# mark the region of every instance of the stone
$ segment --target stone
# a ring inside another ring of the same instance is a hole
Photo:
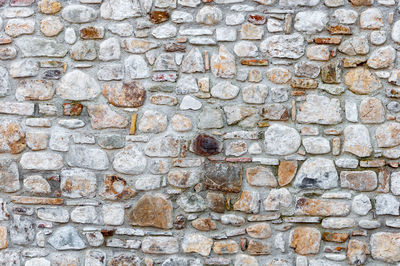
[[[307,227],[298,227],[291,231],[290,236],[290,247],[294,248],[294,251],[298,254],[302,255],[317,254],[319,251],[320,247],[321,233],[316,229],[311,227]]]
[[[193,76],[185,75],[180,77],[177,83],[176,90],[176,94],[187,94],[194,93],[199,91],[199,88],[195,78]]]
[[[153,69],[155,71],[176,71],[177,69],[177,67],[175,63],[174,56],[171,54],[167,53],[163,53],[158,55],[155,61]]]
[[[63,25],[59,18],[53,17],[47,17],[43,19],[42,19],[40,23],[40,29],[43,34],[48,37],[52,37],[58,35],[63,29]]]
[[[44,150],[47,148],[47,144],[48,136],[46,133],[38,132],[28,132],[26,135],[27,146],[33,151]]]
[[[204,7],[200,9],[196,16],[196,22],[202,24],[209,25],[213,25],[219,23],[222,19],[222,12],[219,8],[212,6],[204,6]]]
[[[386,68],[391,66],[394,62],[396,58],[396,52],[394,48],[390,46],[387,46],[379,48],[377,50],[373,51],[369,58],[367,62],[367,64],[370,68],[377,69]]]
[[[87,250],[85,256],[85,264],[97,266],[101,266],[103,265],[106,258],[106,254],[102,251],[96,250]]]
[[[203,129],[222,128],[224,124],[223,120],[222,111],[218,109],[207,106],[205,106],[199,116],[198,124],[198,128]]]
[[[266,73],[267,78],[272,82],[276,84],[284,84],[288,82],[291,78],[291,74],[286,68],[278,67],[272,67],[274,68],[269,68]]]
[[[71,23],[85,23],[94,21],[97,17],[97,11],[90,7],[88,7],[83,5],[71,4],[73,5],[69,5],[62,10],[62,18]]]
[[[119,82],[105,83],[102,93],[105,98],[113,105],[119,107],[139,107],[143,105],[145,101],[146,97],[146,91],[143,87],[141,83],[134,81],[127,83]]]
[[[338,176],[337,172],[334,165],[333,161],[328,159],[322,158],[308,158],[302,165],[297,173],[294,183],[295,186],[302,188],[313,188],[328,189],[333,188],[337,186]]]
[[[109,259],[109,266],[115,266],[127,264],[132,264],[134,265],[142,262],[141,261],[137,256],[127,253],[123,253],[121,254],[115,255]]]
[[[295,64],[295,75],[300,77],[315,78],[320,74],[320,67],[317,63],[306,61],[301,61]]]
[[[222,148],[222,145],[218,140],[211,136],[204,134],[198,134],[194,139],[192,143],[193,152],[199,155],[204,156],[208,156],[215,155],[221,152]]]
[[[168,23],[166,24],[164,24],[153,29],[151,33],[156,39],[165,39],[170,38],[176,36],[177,32],[177,28],[172,24]]]
[[[146,110],[148,111],[145,111],[142,117],[139,122],[139,126],[138,127],[140,131],[147,133],[159,133],[165,131],[167,127],[168,123],[167,116],[160,112],[151,110]]]
[[[165,11],[152,11],[150,15],[150,21],[155,24],[158,24],[167,21],[169,18],[169,14]]]
[[[256,258],[248,255],[243,254],[239,254],[235,256],[234,266],[248,266],[252,265],[253,266],[257,266],[259,265]]]
[[[39,67],[37,62],[31,59],[24,59],[26,60],[22,60],[14,62],[10,65],[10,76],[14,78],[23,77],[31,77],[36,76],[39,72]],[[5,72],[2,75],[2,81],[4,85],[3,86],[5,87],[8,81],[8,74],[9,73]]]
[[[206,162],[204,168],[204,186],[209,189],[213,190],[217,190],[227,192],[233,192],[237,193],[241,190],[242,182],[242,178],[241,167],[237,165],[226,163],[220,163]]]
[[[96,177],[95,173],[87,170],[79,169],[73,169],[69,170],[65,170],[61,171],[61,182],[60,186],[61,190],[63,196],[70,198],[92,197],[95,195],[97,186],[96,183]]]
[[[219,50],[218,54],[216,54],[212,55],[210,64],[211,66],[212,73],[217,77],[224,78],[231,78],[235,76],[236,72],[236,66],[235,62],[234,57],[227,49],[224,45],[219,46]]]
[[[93,41],[78,41],[72,46],[70,51],[71,55],[71,58],[78,61],[95,60],[97,56],[97,52],[95,46],[95,42]]]
[[[106,40],[101,43],[99,47],[99,59],[103,61],[108,61],[120,59],[120,46],[119,42],[117,38],[113,37]]]
[[[135,175],[143,173],[147,164],[147,161],[142,151],[137,144],[128,144],[124,149],[119,152],[114,156],[113,167],[116,171],[125,174],[131,174]]]
[[[212,239],[202,235],[200,234],[195,233],[191,234],[186,234],[182,242],[182,248],[185,253],[197,253],[203,256],[207,256],[210,254],[213,241]]]
[[[30,259],[25,262],[25,265],[28,266],[36,266],[34,265],[43,266],[49,266],[51,265],[49,260],[42,258],[32,258],[34,259]]]
[[[109,164],[108,158],[106,153],[102,150],[97,148],[89,148],[82,146],[71,146],[68,152],[66,157],[66,161],[69,166],[75,167],[79,167],[97,170],[104,170],[108,168]]]
[[[348,152],[360,157],[369,157],[372,152],[372,147],[368,130],[364,125],[348,125],[344,130],[344,138],[343,151]]]
[[[268,95],[268,89],[265,85],[261,84],[253,84],[248,86],[247,86],[242,89],[242,98],[245,103],[254,104],[261,104],[265,103],[265,101]]]
[[[224,213],[225,209],[225,198],[223,194],[222,193],[212,192],[208,192],[206,197],[208,206],[208,208],[212,211],[219,213]]]
[[[100,80],[106,81],[117,80],[122,80],[123,78],[123,72],[124,70],[122,64],[112,64],[108,65],[104,65],[100,66],[98,71],[97,74],[97,78]]]
[[[141,54],[146,52],[159,46],[156,42],[143,40],[139,39],[129,38],[122,40],[121,46],[126,52],[136,54]]]
[[[177,157],[179,153],[179,147],[180,143],[179,139],[175,137],[170,135],[165,135],[167,136],[163,136],[152,138],[152,140],[146,145],[145,149],[145,153],[147,156],[154,157]]]
[[[376,196],[375,204],[376,212],[377,215],[399,215],[399,208],[400,204],[395,196],[388,194],[384,194]]]
[[[179,249],[179,243],[177,239],[178,238],[170,237],[165,237],[163,236],[151,237],[150,236],[143,239],[141,248],[143,253],[152,254],[171,254],[178,253]]]
[[[58,13],[61,9],[62,8],[62,4],[56,0],[42,0],[38,2],[38,11],[44,14],[54,14]]]
[[[278,172],[278,182],[280,186],[285,186],[291,183],[291,182],[295,176],[297,169],[298,166],[297,161],[281,161],[279,165]]]
[[[360,55],[364,55],[368,54],[370,49],[369,48],[368,40],[365,36],[362,36],[358,37],[354,37],[346,40],[341,43],[338,48],[341,52],[351,56]]]
[[[361,194],[359,194],[353,198],[352,205],[352,211],[355,213],[359,215],[367,215],[370,210],[372,209],[372,205],[370,199],[367,195]]]
[[[129,80],[140,79],[148,78],[150,75],[150,70],[146,62],[142,56],[138,55],[131,55],[125,59],[124,63],[125,71],[125,75]]]
[[[361,241],[356,239],[351,239],[348,244],[347,249],[347,253],[346,255],[348,263],[352,265],[360,264],[364,264],[365,263],[367,259],[367,255],[369,255],[370,251],[368,245],[365,241]]]
[[[270,168],[263,167],[261,166],[256,166],[258,167],[247,168],[245,172],[247,183],[253,186],[260,186],[277,187],[277,182],[276,178],[274,174]]]
[[[189,118],[179,114],[175,114],[171,119],[171,126],[173,129],[174,130],[178,132],[183,132],[190,131],[192,128],[192,123],[190,119]]]
[[[328,61],[330,57],[329,46],[325,45],[314,45],[312,46],[308,46],[306,50],[306,54],[307,58],[311,60],[322,61]]]
[[[140,226],[147,226],[164,229],[172,228],[172,205],[170,201],[166,199],[165,195],[161,194],[157,194],[153,195],[149,194],[144,194],[132,208],[128,215],[128,220],[130,224]],[[143,248],[143,242],[142,244],[142,250]]]
[[[26,136],[24,131],[20,124],[15,120],[7,120],[3,119],[1,122],[0,131],[0,153],[7,153],[16,154],[20,153],[25,149],[26,145]]]
[[[45,195],[50,193],[51,191],[51,187],[50,185],[42,176],[38,175],[35,175],[31,176],[25,177],[23,181],[24,189],[30,193],[34,194],[35,195]]]
[[[288,155],[296,152],[300,146],[301,142],[300,136],[296,129],[287,126],[275,124],[269,127],[265,133],[264,146],[265,144],[265,153],[273,155]]]
[[[119,128],[124,128],[129,124],[126,118],[113,110],[112,110],[108,104],[102,104],[98,105],[94,104],[90,104],[88,107],[88,111],[91,123],[92,129]]]
[[[92,206],[81,206],[74,208],[71,212],[71,220],[76,223],[90,223],[90,224],[94,223],[94,224],[98,223],[98,219],[97,215],[96,208]]]
[[[210,90],[212,96],[219,99],[226,100],[234,99],[238,94],[240,90],[239,87],[236,86],[231,83],[232,82],[226,81],[221,81],[211,88],[211,92]]]
[[[265,210],[270,211],[275,211],[280,209],[281,208],[287,208],[291,205],[292,199],[290,192],[285,188],[281,188],[279,189],[272,189],[269,194],[267,198],[265,199],[263,203],[264,207]]]
[[[381,82],[367,69],[365,68],[359,67],[354,69],[353,69],[348,72],[347,73],[344,78],[344,81],[345,85],[349,86],[349,90],[356,94],[368,94],[373,92],[381,88],[382,86]]]
[[[375,131],[378,147],[385,148],[395,147],[396,146],[400,144],[400,124],[398,123],[393,122],[389,122],[381,125],[377,127],[376,131]]]
[[[16,98],[18,101],[31,100],[49,100],[53,98],[54,92],[53,83],[52,81],[40,80],[32,80],[24,79],[19,82],[16,89]]]
[[[193,22],[194,20],[193,15],[189,13],[181,11],[173,11],[171,15],[171,21],[178,24],[185,23]]]
[[[205,210],[206,208],[206,204],[203,198],[198,194],[190,192],[190,193],[185,194],[180,196],[177,200],[177,202],[178,206],[186,212],[189,213],[200,212]]]
[[[78,101],[81,100],[91,100],[97,97],[100,93],[100,88],[96,80],[90,76],[86,73],[79,70],[74,70],[69,72],[62,78],[60,83],[56,90],[57,95],[62,98],[65,99]]]
[[[79,235],[77,230],[74,227],[70,226],[65,226],[57,229],[53,234],[48,240],[48,243],[53,247],[58,250],[80,250],[85,248],[86,246],[85,242],[82,239]]]
[[[398,245],[399,234],[391,232],[378,232],[372,234],[370,240],[371,250],[371,254],[374,259],[382,261],[389,263],[392,263],[400,261],[400,254],[398,250]]]
[[[179,107],[182,110],[197,110],[201,109],[202,105],[202,103],[191,96],[187,95],[185,96],[184,96]]]
[[[296,207],[295,213],[298,215],[319,216],[345,216],[349,214],[350,210],[350,206],[342,201],[338,201],[322,199],[298,198],[295,205]]]
[[[302,143],[307,153],[314,154],[325,154],[330,152],[331,150],[330,144],[328,139],[321,137],[309,137],[307,138],[303,138]]]
[[[329,19],[326,13],[321,11],[303,11],[297,13],[295,18],[294,27],[297,31],[302,31],[308,33],[312,33],[321,32],[325,27]]]
[[[112,24],[108,26],[108,30],[115,34],[116,34],[122,37],[127,37],[132,35],[133,31],[133,27],[131,24],[124,22],[120,22],[122,23],[118,23]],[[129,39],[126,39],[123,41],[127,40]]]
[[[9,237],[11,241],[13,244],[22,245],[32,243],[35,237],[35,227],[32,218],[26,216],[14,215],[13,218],[12,222],[9,227]]]
[[[393,25],[392,27],[391,36],[392,40],[397,43],[400,43],[400,21],[396,21]]]
[[[21,51],[23,57],[64,57],[68,51],[66,46],[61,43],[59,43],[54,40],[46,39],[35,37],[24,37],[16,39],[16,44]]]
[[[62,156],[56,153],[44,151],[42,152],[27,152],[22,155],[20,162],[22,169],[47,171],[54,170],[60,170],[63,166],[63,160]]]
[[[106,225],[114,225],[114,226],[118,225],[122,225],[124,222],[124,206],[121,204],[106,204],[108,205],[103,205],[102,210],[103,216],[103,220]]]
[[[204,67],[204,61],[199,49],[195,47],[194,46],[189,52],[183,60],[181,66],[181,71],[184,73],[189,73],[204,72],[205,68]]]
[[[127,183],[126,180],[118,176],[112,175],[106,175],[104,180],[104,184],[101,192],[100,195],[106,199],[113,200],[119,200],[119,199],[123,200],[128,199],[134,196],[135,192]]]
[[[380,10],[376,8],[369,8],[364,11],[360,13],[360,28],[363,29],[370,29],[368,30],[375,29],[379,29],[384,26],[383,20],[383,16]]]
[[[234,53],[239,57],[254,57],[257,55],[258,49],[256,45],[249,41],[240,41],[236,43],[234,47]]]
[[[216,224],[216,223],[209,218],[198,218],[192,222],[192,226],[196,229],[200,231],[206,231],[215,230],[217,229]],[[215,245],[214,246],[215,248]]]
[[[253,24],[249,23],[244,23],[246,24],[242,24],[240,31],[240,38],[243,40],[261,40],[264,34],[264,30],[262,26],[257,26]]]
[[[141,16],[140,6],[138,1],[120,0],[115,1],[105,0],[101,5],[100,9],[101,17],[104,19],[118,20],[123,20],[127,18],[137,17]]]
[[[272,234],[272,230],[270,225],[267,223],[258,223],[250,225],[246,229],[246,231],[249,236],[253,238],[259,239],[263,239],[270,238]]]
[[[4,30],[6,34],[12,37],[17,37],[22,35],[33,34],[34,32],[35,25],[35,21],[30,19],[14,18],[16,19],[9,19],[7,23]]]
[[[248,213],[259,213],[260,201],[259,193],[257,192],[250,191],[246,190],[242,190],[242,192],[238,201],[237,200],[233,206],[234,210],[243,212]]]
[[[224,106],[224,110],[226,117],[226,121],[228,125],[231,125],[236,124],[240,122],[241,124],[243,123],[245,118],[249,118],[253,117],[257,113],[257,109],[252,107],[242,106]]]
[[[213,252],[219,255],[230,254],[236,254],[239,250],[239,246],[235,241],[231,240],[223,240],[221,241],[215,241],[213,245]]]
[[[237,37],[237,30],[229,27],[222,27],[216,29],[216,37],[217,41],[236,41]]]
[[[321,79],[324,83],[333,84],[337,84],[341,83],[341,79],[342,73],[341,69],[342,65],[340,61],[337,60],[326,64],[321,67]]]
[[[306,96],[306,101],[299,106],[299,111],[297,115],[297,121],[301,123],[313,123],[325,125],[339,124],[342,120],[340,102],[336,99],[330,99],[327,97],[314,94],[310,94]]]
[[[289,35],[275,35],[268,38],[261,42],[260,47],[261,52],[264,52],[275,58],[282,58],[297,59],[304,55],[304,39],[302,35],[296,33]]]
[[[372,31],[370,35],[370,40],[372,44],[377,45],[381,45],[385,43],[387,39],[386,32],[384,31],[380,31],[376,30],[378,31]]]
[[[382,103],[379,99],[372,97],[368,97],[364,99],[363,99],[360,104],[360,118],[361,122],[366,124],[369,123],[381,123],[385,121],[385,109]]]

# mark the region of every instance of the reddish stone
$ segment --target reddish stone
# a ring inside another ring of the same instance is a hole
[[[134,82],[126,83],[116,82],[111,83],[106,83],[103,90],[102,95],[113,105],[119,107],[139,107],[143,105],[146,98],[146,91],[139,82]]]
[[[83,105],[79,103],[64,103],[63,106],[63,115],[68,116],[78,116],[81,114],[83,107]]]
[[[192,226],[196,229],[200,231],[206,231],[215,230],[217,229],[216,224],[216,223],[209,218],[198,218],[192,222]]]
[[[169,15],[167,11],[152,11],[150,15],[150,21],[155,24],[158,24],[167,21],[169,19]]]
[[[317,254],[319,251],[320,246],[321,234],[316,228],[308,227],[298,227],[292,231],[290,236],[291,240],[290,247],[294,248],[295,252],[301,255]]]
[[[268,64],[268,60],[266,59],[245,59],[241,60],[241,62],[242,65],[253,66],[267,66]]]
[[[205,134],[199,134],[193,141],[193,149],[194,153],[195,153],[202,156],[208,156],[215,155],[221,152],[221,143],[213,137]]]
[[[314,38],[314,43],[319,44],[340,44],[342,39],[341,37],[325,37],[327,38],[319,37],[321,38],[316,37],[318,38]]]
[[[100,39],[104,38],[104,28],[102,27],[88,26],[80,29],[80,37],[83,39]]]
[[[289,184],[293,179],[297,171],[298,164],[297,161],[281,161],[278,170],[278,182],[280,186],[284,186]]]
[[[267,16],[255,14],[250,14],[248,17],[248,21],[253,24],[258,25],[266,24],[265,23],[267,18],[265,17]]]

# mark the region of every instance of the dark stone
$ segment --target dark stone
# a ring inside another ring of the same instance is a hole
[[[226,192],[236,192],[236,193],[241,191],[242,181],[242,166],[229,163],[219,163],[211,162],[207,161],[204,165],[204,171],[205,173],[204,178],[204,182],[205,188],[214,190],[218,190]]]
[[[165,51],[170,52],[185,52],[186,50],[186,45],[173,42],[170,42],[163,45]]]
[[[79,103],[64,103],[63,106],[63,115],[68,116],[78,116],[81,114],[83,107],[83,105]]]
[[[169,15],[167,11],[152,11],[150,15],[150,21],[155,24],[158,24],[167,21],[169,19]]]
[[[100,27],[90,26],[86,27],[84,27],[80,29],[80,37],[83,39],[102,39],[104,36],[104,28]]]
[[[193,149],[193,152],[199,155],[204,156],[208,156],[215,155],[221,152],[221,143],[213,137],[205,134],[199,134],[193,141],[192,145]]]
[[[225,211],[225,204],[226,204],[224,195],[222,193],[214,192],[209,192],[206,197],[207,199],[207,203],[210,210],[219,213],[224,213]]]
[[[341,81],[341,60],[336,60],[336,61],[328,63],[322,66],[321,71],[321,78],[324,83],[333,84],[339,84]]]
[[[48,79],[57,80],[61,78],[61,76],[62,72],[59,70],[49,70],[45,71],[43,75],[43,79]]]
[[[177,215],[173,224],[174,228],[178,230],[184,229],[185,227],[186,220],[184,216],[185,215],[179,214],[181,215]]]
[[[278,121],[285,121],[289,119],[289,115],[288,110],[283,104],[269,104],[262,108],[262,110],[261,117],[264,119]]]
[[[125,139],[123,136],[115,134],[111,134],[107,135],[99,135],[97,138],[98,145],[102,148],[107,149],[119,149],[124,147],[125,145]]]

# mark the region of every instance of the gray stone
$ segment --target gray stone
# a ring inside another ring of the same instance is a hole
[[[101,17],[105,19],[118,20],[122,20],[128,18],[137,17],[141,16],[140,8],[139,3],[137,0],[133,1],[129,0],[105,0],[102,4],[100,8]]]
[[[126,174],[141,174],[145,170],[147,163],[146,158],[140,148],[137,144],[129,144],[121,151],[114,155],[113,168],[118,172]]]
[[[372,205],[370,199],[367,195],[361,194],[354,197],[352,203],[352,211],[355,213],[359,215],[367,215],[370,210],[372,209]]]
[[[125,71],[125,75],[129,80],[136,79],[141,79],[150,77],[150,70],[146,62],[142,56],[138,55],[132,55],[128,57],[127,57],[124,62]]]
[[[97,211],[95,207],[93,206],[78,206],[71,211],[71,221],[77,223],[89,224],[93,224],[98,223]]]
[[[199,116],[198,127],[201,129],[203,129],[222,128],[224,124],[223,120],[222,111],[218,109],[207,106],[205,106]]]
[[[95,46],[95,42],[91,40],[87,40],[89,41],[79,41],[74,44],[71,48],[70,50],[71,58],[78,61],[95,60],[97,56],[97,52]]]
[[[85,248],[86,246],[85,242],[82,239],[79,235],[78,230],[71,226],[66,226],[57,229],[48,240],[48,243],[56,249],[59,250],[80,250]]]
[[[44,220],[52,222],[63,223],[67,223],[69,220],[69,213],[67,209],[60,207],[43,207],[45,208],[40,208],[37,210],[37,214],[38,218]]]
[[[340,103],[338,99],[331,99],[327,97],[314,94],[308,94],[304,103],[300,105],[298,114],[297,115],[297,121],[301,123],[315,123],[325,125],[339,124],[342,120],[341,112]]]
[[[196,48],[192,48],[183,60],[181,66],[181,72],[185,73],[189,73],[204,72],[204,61],[199,49],[195,47]]]
[[[33,242],[33,241],[35,237],[35,225],[31,217],[22,216],[18,215],[14,215],[13,220],[9,227],[10,239],[12,243],[19,245],[25,245]]]
[[[388,194],[384,194],[376,196],[375,200],[375,204],[376,214],[379,215],[399,215],[399,210],[400,204],[396,197],[392,195]]]
[[[191,75],[182,75],[178,80],[175,91],[176,91],[176,94],[185,94],[194,93],[199,91],[198,84],[196,81],[196,79]]]
[[[65,99],[78,101],[81,100],[91,100],[97,97],[100,93],[100,88],[96,80],[88,74],[79,70],[74,70],[67,73],[61,80],[56,90],[57,95],[62,98]]]
[[[103,150],[95,148],[88,148],[84,146],[71,146],[68,153],[67,152],[66,161],[69,166],[75,167],[79,167],[97,170],[104,170],[109,167],[109,163],[107,155]]]
[[[242,89],[242,98],[245,103],[254,104],[261,104],[265,103],[265,101],[268,95],[268,89],[266,85],[262,84],[253,84],[248,86],[247,86]]]
[[[10,76],[14,78],[27,77],[31,77],[36,76],[39,72],[39,66],[37,62],[37,61],[30,59],[24,59],[26,60],[21,60],[14,62],[10,65]],[[6,77],[8,78],[8,75],[6,76],[5,77],[3,73],[3,81],[4,83]]]
[[[198,212],[204,211],[207,207],[205,200],[198,194],[194,193],[189,193],[182,195],[177,199],[177,203],[184,211],[189,213]]]
[[[96,177],[95,173],[87,170],[81,169],[66,169],[61,171],[61,181],[60,186],[62,193],[64,197],[72,198],[91,197],[95,195],[97,185]]]
[[[124,147],[125,145],[125,139],[123,136],[115,134],[109,134],[105,135],[101,135],[97,136],[97,142],[100,147],[104,149],[119,149]]]
[[[313,157],[314,158],[309,158],[303,163],[298,172],[295,179],[294,184],[296,187],[308,189],[311,188],[329,189],[337,187],[338,183],[338,175],[334,164],[332,160],[323,158]]]
[[[305,149],[306,149],[307,153],[314,154],[325,154],[330,152],[331,150],[330,144],[328,139],[321,137],[309,137],[307,138],[303,138],[302,142]]]
[[[87,6],[81,5],[72,4],[65,7],[62,11],[62,18],[71,23],[85,23],[94,21],[97,17],[97,12],[96,10],[92,8]]]
[[[22,53],[22,57],[64,57],[68,51],[66,46],[61,43],[59,43],[55,40],[51,40],[35,37],[23,37],[16,40],[16,44],[19,48]]]
[[[63,166],[63,159],[61,155],[53,152],[49,152],[45,151],[43,152],[27,152],[22,155],[20,162],[20,164],[23,169],[34,170],[48,171],[51,170],[60,170]]]
[[[296,129],[286,126],[278,124],[274,124],[269,127],[265,133],[265,138],[264,142],[265,148],[265,153],[273,155],[288,155],[296,152],[300,146],[301,142],[300,136]]]
[[[147,156],[154,157],[177,157],[179,153],[180,147],[180,139],[171,135],[167,135],[165,136],[153,137],[147,144],[145,148],[145,153]]]
[[[276,35],[269,37],[265,40],[261,42],[260,46],[260,50],[268,54],[273,57],[280,58],[284,58],[297,59],[304,55],[304,50],[305,46],[304,41],[304,37],[301,35],[296,33],[291,35]]]
[[[221,81],[211,88],[211,92],[210,90],[212,96],[219,99],[226,100],[234,99],[238,94],[240,89],[236,86],[231,83],[232,82],[226,81]]]
[[[177,32],[177,28],[171,23],[166,23],[168,24],[164,24],[153,29],[151,33],[152,33],[153,37],[157,39],[165,39],[170,38],[176,36]]]

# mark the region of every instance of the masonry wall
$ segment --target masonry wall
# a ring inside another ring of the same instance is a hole
[[[397,0],[32,0],[0,0],[0,265],[53,266],[202,265],[269,265],[323,266],[340,265],[386,265],[400,263],[400,175],[398,160],[400,156],[400,72],[398,54],[400,39],[400,18]]]

